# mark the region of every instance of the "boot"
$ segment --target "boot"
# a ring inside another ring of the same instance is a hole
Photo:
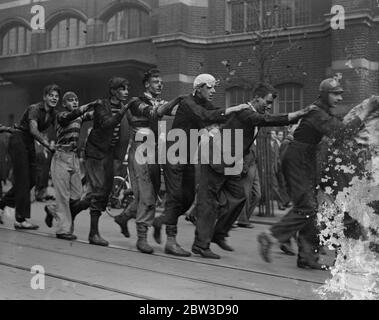
[[[170,254],[176,256],[184,257],[188,257],[191,256],[191,253],[185,250],[178,245],[176,241],[177,230],[177,226],[175,225],[166,225],[167,243],[166,241],[165,252],[166,254]]]
[[[270,263],[272,262],[271,253],[273,242],[270,235],[266,233],[262,233],[258,235],[257,239],[259,246],[259,251],[261,256],[265,262]]]
[[[306,269],[306,268],[318,270],[329,270],[329,266],[321,264],[318,262],[319,256],[318,249],[318,245],[316,244],[313,245],[303,237],[299,235],[298,240],[298,253],[297,266],[300,268]]]
[[[162,221],[160,217],[156,217],[153,222],[153,226],[154,230],[153,236],[155,240],[158,244],[162,244],[160,243],[162,242],[161,237]]]
[[[121,233],[127,238],[131,237],[128,229],[128,222],[132,217],[128,209],[126,209],[119,215],[114,218],[115,223],[117,223],[120,227],[121,229]]]
[[[55,208],[53,206],[49,205],[45,205],[44,210],[46,213],[45,220],[45,224],[50,228],[52,227],[53,223],[53,219],[56,218]]]
[[[70,199],[69,203],[72,221],[71,225],[70,232],[72,235],[74,232],[74,224],[76,216],[82,211],[88,209],[90,205],[90,201],[85,198],[81,200],[80,199],[76,200]]]
[[[101,213],[101,212],[96,210],[92,210],[90,211],[91,221],[89,239],[88,239],[90,244],[101,246],[108,246],[109,244],[107,241],[100,236],[98,228],[98,224]]]
[[[288,242],[283,242],[280,244],[280,248],[283,253],[290,256],[295,256],[296,254],[293,249],[291,244],[291,240],[286,241]]]
[[[72,218],[73,221],[80,212],[88,209],[90,205],[90,201],[85,198],[81,200],[76,200],[70,199],[70,210]]]
[[[193,245],[192,248],[192,252],[195,254],[200,254],[203,258],[214,259],[220,259],[221,257],[217,254],[212,251],[211,250],[210,248],[204,249],[199,247],[195,245]]]
[[[152,254],[154,251],[152,247],[148,244],[147,239],[147,234],[148,228],[146,225],[142,224],[138,224],[136,225],[137,229],[137,233],[138,239],[136,245],[137,248],[140,252],[148,254]]]

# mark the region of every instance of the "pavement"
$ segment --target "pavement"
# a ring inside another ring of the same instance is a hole
[[[258,233],[268,230],[269,226],[286,212],[278,212],[274,218],[253,217],[252,221],[256,226],[252,229],[236,228],[231,231],[227,242],[236,250],[232,252],[225,252],[215,244],[211,245],[212,250],[221,256],[221,260],[208,260],[196,255],[186,258],[179,258],[165,254],[163,245],[155,244],[150,229],[148,239],[155,251],[153,255],[142,254],[135,248],[136,234],[134,221],[129,221],[130,239],[124,238],[111,216],[103,214],[100,221],[100,233],[111,245],[105,248],[88,244],[88,235],[90,218],[88,212],[82,212],[76,219],[75,230],[78,240],[72,242],[56,239],[53,226],[50,230],[44,223],[44,203],[34,202],[32,206],[32,221],[41,227],[35,231],[15,231],[13,227],[14,218],[12,210],[7,210],[4,223],[0,228],[0,299],[51,299],[55,300],[72,299],[101,299],[144,300],[148,299],[187,300],[232,300],[321,299],[316,291],[330,276],[330,272],[302,269],[296,268],[296,258],[282,254],[279,248],[273,247],[273,263],[265,263],[260,257],[256,240]],[[194,226],[180,217],[178,241],[184,249],[190,250],[194,236]],[[35,275],[31,273],[32,266],[43,266],[45,276],[44,289],[35,290],[30,287]],[[325,263],[331,263],[332,254],[323,257]],[[112,210],[111,215],[117,215],[121,210]]]

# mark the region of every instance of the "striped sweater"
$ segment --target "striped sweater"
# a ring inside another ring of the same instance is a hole
[[[82,122],[89,121],[93,119],[93,112],[87,112],[82,114],[79,108],[72,111],[65,111],[58,113],[57,118],[56,132],[57,138],[57,149],[59,150],[60,147],[70,151],[77,151],[78,143]]]

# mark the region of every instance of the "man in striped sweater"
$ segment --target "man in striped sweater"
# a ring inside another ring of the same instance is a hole
[[[78,150],[78,143],[82,122],[93,120],[93,112],[88,111],[95,104],[91,103],[79,107],[79,101],[77,95],[73,92],[66,92],[63,97],[62,104],[66,110],[57,114],[56,121],[56,133],[57,137],[56,152],[52,158],[51,169],[51,174],[53,183],[56,193],[56,206],[45,206],[46,215],[45,222],[51,228],[53,218],[56,217],[58,221],[56,233],[57,238],[71,241],[77,239],[73,232],[73,225],[76,214],[89,207],[89,201],[86,199],[81,199],[83,191],[80,175],[80,168]]]

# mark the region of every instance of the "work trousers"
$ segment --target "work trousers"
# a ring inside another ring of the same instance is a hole
[[[199,184],[197,217],[195,235],[194,245],[204,249],[209,248],[211,240],[224,240],[236,220],[240,214],[246,200],[245,196],[244,187],[240,176],[227,176],[221,173],[217,173],[208,165],[201,165],[201,179]]]
[[[259,203],[261,198],[261,189],[258,170],[257,166],[254,162],[254,164],[250,166],[246,174],[241,178],[241,182],[243,186],[246,200],[245,204],[240,214],[238,219],[238,223],[242,224],[246,224],[246,225],[250,223],[250,219],[256,207]]]
[[[103,159],[96,159],[87,157],[85,161],[85,166],[87,175],[88,189],[88,197],[90,201],[90,210],[100,213],[105,210],[107,205],[109,196],[112,189],[114,172],[113,167],[114,163],[113,158],[113,152],[110,151]]]
[[[26,219],[30,218],[31,203],[30,198],[30,190],[34,187],[36,179],[35,175],[36,167],[36,158],[34,142],[33,138],[22,132],[16,132],[11,135],[9,142],[9,153],[13,167],[13,175],[14,183],[11,189],[3,197],[0,204],[0,210],[7,206],[15,208],[15,213],[16,221],[22,222]]]
[[[56,151],[52,159],[51,168],[51,174],[56,194],[56,212],[58,219],[58,223],[56,233],[59,234],[65,234],[70,233],[70,230],[72,222],[72,217],[70,207],[70,200],[80,200],[83,191],[81,182],[79,156],[74,152]]]
[[[166,199],[164,212],[160,218],[162,222],[167,225],[177,225],[179,217],[185,213],[191,206],[195,197],[195,167],[191,164],[167,164],[163,166],[166,189]]]
[[[132,208],[136,206],[136,224],[141,224],[150,227],[154,220],[157,196],[159,192],[160,182],[160,168],[159,164],[141,164],[136,160],[143,158],[138,147],[142,144],[137,142],[132,141],[130,147],[128,157],[129,161],[128,165],[133,194],[135,199],[135,204],[132,203],[129,207]]]
[[[280,242],[286,242],[298,233],[299,257],[314,259],[317,257],[316,251],[319,243],[318,237],[317,220],[317,206],[316,188],[317,184],[316,169],[316,147],[314,146],[293,141],[289,146],[283,160],[283,172],[288,185],[291,199],[293,203],[293,208],[277,223],[271,229],[272,234]]]

